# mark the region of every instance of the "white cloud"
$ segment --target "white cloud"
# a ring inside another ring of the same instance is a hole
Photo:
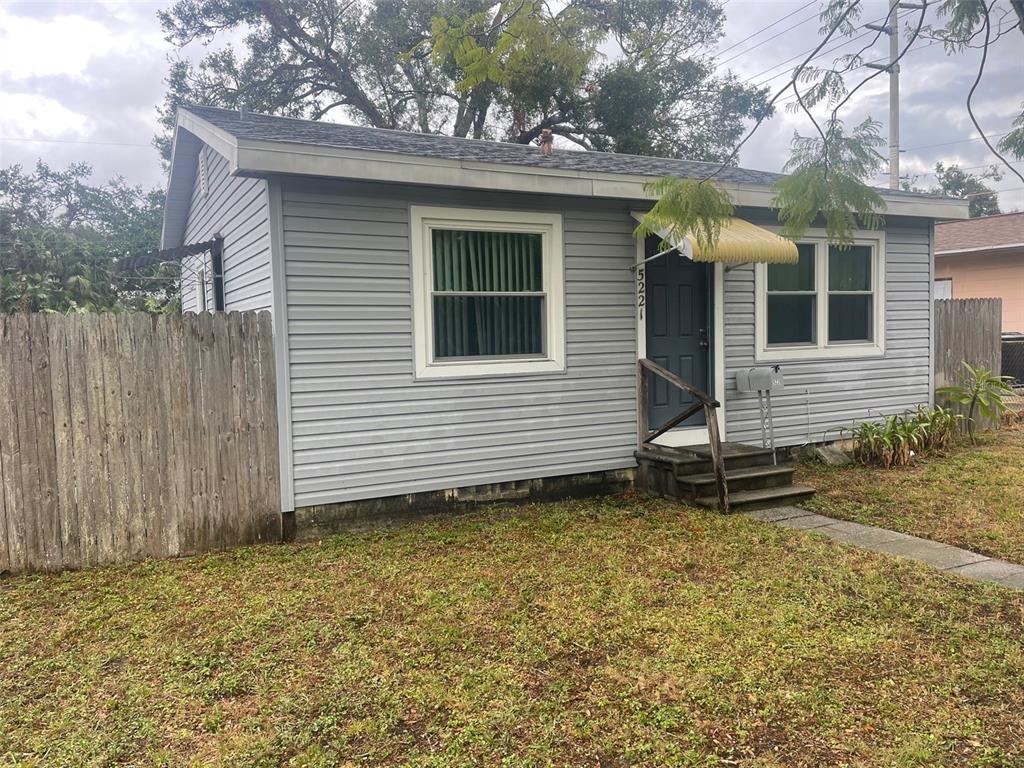
[[[37,94],[15,93],[2,95],[3,106],[0,110],[0,135],[6,137],[29,138],[52,138],[73,139],[86,136],[90,128],[90,121],[86,116],[64,106],[55,98]]]
[[[42,20],[12,15],[0,5],[0,77],[14,79],[59,74],[75,75],[81,72],[92,58],[102,51],[111,49],[118,42],[110,30],[98,22],[80,15],[68,15],[49,20]]]

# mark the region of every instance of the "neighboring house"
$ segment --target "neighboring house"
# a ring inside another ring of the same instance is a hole
[[[937,223],[935,229],[935,298],[1000,298],[1002,302],[1002,329],[1004,333],[1024,333],[1024,212],[1020,212],[964,220]]]
[[[720,401],[719,426],[726,440],[761,444],[758,395],[736,392],[736,373],[757,365],[782,365],[786,389],[774,397],[777,443],[788,446],[837,438],[837,427],[932,401],[932,261],[934,220],[966,216],[966,202],[896,191],[882,191],[888,206],[884,231],[858,231],[854,248],[830,248],[821,229],[810,230],[796,249],[778,236],[771,186],[779,175],[729,167],[715,177],[737,204],[738,221],[722,241],[750,243],[750,257],[704,264],[673,253],[635,269],[658,243],[634,238],[635,219],[652,204],[643,183],[667,174],[698,178],[716,166],[680,160],[557,150],[549,157],[534,147],[297,120],[197,107],[179,110],[163,234],[164,249],[223,236],[223,281],[216,292],[201,291],[200,276],[210,284],[211,263],[198,256],[184,261],[184,309],[223,308],[272,310],[278,357],[283,509],[348,509],[368,500],[400,497],[412,502],[454,489],[510,487],[520,493],[526,480],[628,472],[637,466],[637,358],[652,358]],[[661,440],[676,446],[707,442],[707,428],[700,413]],[[663,386],[652,387],[650,408],[653,425],[681,409]],[[789,253],[798,264],[749,263],[776,260]]]

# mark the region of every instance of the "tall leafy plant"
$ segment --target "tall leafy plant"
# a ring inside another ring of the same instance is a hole
[[[976,442],[975,428],[977,413],[986,418],[999,419],[1007,408],[1002,397],[1013,393],[1010,383],[1010,377],[999,376],[983,366],[974,366],[963,360],[965,372],[964,380],[957,385],[943,387],[937,390],[938,394],[947,398],[952,402],[968,406],[967,420],[968,430],[972,443]]]

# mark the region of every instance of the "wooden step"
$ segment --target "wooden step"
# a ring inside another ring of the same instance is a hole
[[[712,473],[714,469],[710,456],[703,452],[696,453],[692,451],[700,449],[662,447],[646,447],[633,453],[638,461],[643,460],[660,463],[671,466],[677,478],[697,474]],[[727,452],[723,451],[723,463],[727,471],[753,467],[773,466],[773,455],[770,449],[747,447],[744,451],[732,450]]]
[[[795,470],[789,466],[774,466],[768,465],[726,470],[726,479],[730,494],[740,491],[790,485]],[[677,477],[678,483],[692,494],[694,498],[715,494],[715,476],[713,472],[702,473]]]
[[[809,486],[791,485],[783,486],[734,492],[730,490],[728,497],[731,511],[791,505],[811,498],[816,491]],[[714,509],[718,508],[718,496],[704,496],[696,499],[695,503],[700,506]]]

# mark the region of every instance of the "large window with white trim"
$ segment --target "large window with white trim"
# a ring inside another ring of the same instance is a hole
[[[758,264],[756,275],[756,316],[757,356],[759,360],[870,356],[884,353],[884,243],[881,233],[859,238],[846,248],[830,245],[824,237],[810,237],[798,243],[799,261],[794,264]]]
[[[552,214],[413,206],[411,210],[417,377],[431,377],[522,373],[563,370],[564,364],[564,321],[561,217]]]

